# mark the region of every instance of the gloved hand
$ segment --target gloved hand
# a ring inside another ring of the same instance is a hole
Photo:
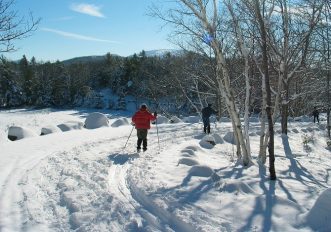
[[[154,116],[157,117],[157,112],[154,112]]]
[[[133,122],[130,123],[132,124],[130,125],[135,126],[135,123]]]

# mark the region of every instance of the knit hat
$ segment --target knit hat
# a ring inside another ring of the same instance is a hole
[[[141,103],[140,109],[147,109],[147,106],[144,102],[142,105]]]

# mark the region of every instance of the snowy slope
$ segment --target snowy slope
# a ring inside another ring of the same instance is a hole
[[[143,153],[135,153],[136,135],[134,129],[125,149],[123,148],[132,129],[130,125],[118,123],[127,115],[116,115],[108,111],[109,125],[117,125],[90,130],[86,129],[75,130],[28,138],[12,142],[6,139],[6,130],[10,125],[25,126],[38,133],[44,125],[56,125],[70,121],[83,122],[90,111],[69,110],[65,111],[44,110],[40,111],[15,110],[13,111],[0,111],[0,203],[0,231],[209,231],[330,231],[330,174],[331,170],[330,151],[326,149],[325,131],[322,126],[308,122],[290,122],[289,127],[290,131],[288,137],[276,133],[275,142],[276,166],[278,180],[272,183],[268,179],[268,167],[255,164],[246,168],[237,163],[235,157],[235,146],[222,138],[231,130],[231,123],[227,122],[212,124],[212,136],[217,144],[213,147],[203,141],[202,127],[200,123],[182,123],[153,125],[148,135],[149,149]],[[258,152],[259,132],[259,123],[251,123],[252,155],[255,161]],[[303,146],[303,138],[310,138],[307,146]],[[280,129],[277,123],[276,130]]]

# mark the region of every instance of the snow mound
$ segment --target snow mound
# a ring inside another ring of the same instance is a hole
[[[293,131],[291,132],[298,133],[299,133],[299,130],[295,128],[291,130]]]
[[[225,136],[223,137],[224,141],[225,141],[234,145],[236,145],[235,136],[234,138],[234,133],[232,132],[227,132]]]
[[[84,124],[82,122],[74,121],[71,121],[57,125],[63,132],[74,130],[78,130],[83,129]]]
[[[198,116],[191,116],[183,118],[183,121],[187,123],[199,123],[200,121],[200,117]]]
[[[224,142],[224,141],[220,135],[218,134],[212,134],[213,137],[216,144],[223,144]]]
[[[308,213],[306,217],[306,219],[308,223],[314,230],[319,231],[331,231],[331,216],[330,212],[331,206],[331,200],[330,202],[331,196],[331,188],[328,188],[319,196],[314,205]]]
[[[239,194],[237,193],[245,194],[249,194],[258,195],[250,185],[241,181],[229,181],[225,183],[224,183],[222,187],[219,190],[223,192],[234,193]]]
[[[39,135],[45,135],[54,133],[61,132],[60,128],[56,126],[52,125],[49,125],[41,128],[41,134]]]
[[[213,174],[213,170],[210,167],[201,165],[196,165],[198,166],[193,166],[189,171],[189,175],[192,176],[209,177]]]
[[[90,114],[86,117],[85,124],[85,128],[90,129],[94,129],[102,127],[108,127],[109,125],[109,121],[107,117],[103,114],[98,112],[95,112]]]
[[[259,118],[257,117],[250,117],[249,120],[249,122],[255,123],[259,123]]]
[[[181,158],[178,163],[179,164],[183,164],[188,166],[192,166],[200,164],[198,163],[199,162],[195,160],[190,158]]]
[[[160,115],[159,117],[158,115],[156,121],[158,125],[159,124],[169,123],[169,119],[167,117],[163,116]]]
[[[179,118],[175,116],[172,116],[169,122],[172,123],[179,123],[183,121]]]
[[[126,118],[120,118],[116,120],[111,124],[111,127],[119,127],[124,125],[128,125],[130,124],[128,119]]]
[[[8,130],[8,139],[10,139],[12,141],[18,140],[31,137],[34,137],[39,136],[36,133],[31,130],[30,129],[16,126],[10,126]]]
[[[318,127],[320,130],[325,130],[327,127],[327,125],[325,124],[319,124]]]
[[[70,218],[70,222],[71,226],[73,229],[77,229],[85,224],[86,224],[90,222],[94,219],[94,214],[92,213],[88,213],[76,212],[72,214],[71,214]]]
[[[195,151],[191,149],[190,149],[186,148],[188,149],[184,149],[180,152],[182,152],[182,156],[189,157],[196,156]]]
[[[200,146],[204,148],[209,149],[213,148],[216,143],[214,137],[211,135],[207,135],[203,137],[199,144],[200,144]]]

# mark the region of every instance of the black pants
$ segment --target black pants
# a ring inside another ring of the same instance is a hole
[[[318,124],[319,122],[319,115],[314,115],[314,124],[317,119]]]
[[[202,120],[203,118],[204,129],[204,133],[208,133],[209,135],[210,131],[210,122],[209,117],[203,117]]]
[[[143,144],[143,150],[146,150],[147,148],[147,131],[148,133],[147,129],[137,129],[137,138],[138,136],[137,145],[137,149],[141,149],[141,144]]]

